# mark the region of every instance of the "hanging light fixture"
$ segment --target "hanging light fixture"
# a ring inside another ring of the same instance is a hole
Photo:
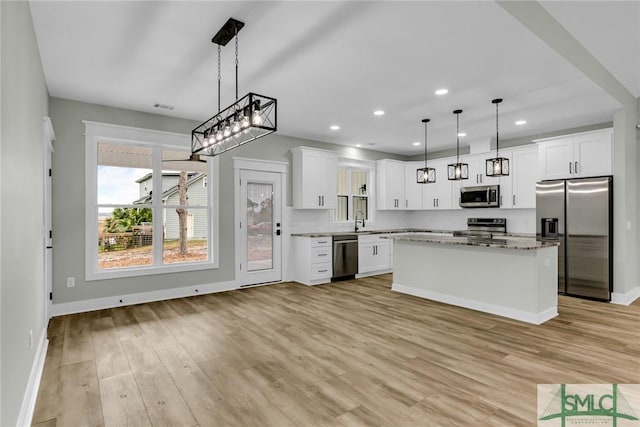
[[[424,161],[425,163],[424,168],[417,169],[417,183],[421,184],[434,183],[436,182],[436,169],[427,166],[427,124],[431,119],[426,118],[421,121],[424,123],[425,131],[424,156]]]
[[[496,177],[509,175],[509,159],[504,157],[499,157],[499,143],[498,120],[498,104],[504,100],[498,98],[491,101],[496,107],[496,157],[494,158],[486,159],[486,176],[491,176]]]
[[[277,99],[250,92],[242,98],[238,99],[238,32],[244,27],[244,23],[230,17],[213,38],[212,43],[218,44],[218,113],[192,130],[192,139],[191,148],[192,154],[215,156],[242,145],[277,131]],[[221,111],[220,103],[221,67],[220,55],[222,46],[226,46],[229,41],[235,38],[235,103]]]
[[[447,165],[448,175],[448,180],[463,180],[468,179],[468,164],[459,162],[459,134],[460,136],[459,127],[459,115],[463,111],[459,109],[452,112],[456,115],[456,120],[457,124],[456,129],[456,163]]]

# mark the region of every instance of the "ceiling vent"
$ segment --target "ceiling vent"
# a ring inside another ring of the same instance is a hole
[[[170,111],[174,109],[174,106],[165,104],[155,103],[154,106],[154,108],[162,109],[164,110],[168,110]]]

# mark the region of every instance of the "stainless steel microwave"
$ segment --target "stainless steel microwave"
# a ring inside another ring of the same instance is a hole
[[[499,207],[500,203],[499,185],[489,185],[483,186],[462,187],[460,191],[460,206],[464,208],[498,207]]]

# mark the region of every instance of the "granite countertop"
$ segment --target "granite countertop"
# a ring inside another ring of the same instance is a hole
[[[379,230],[359,230],[358,232],[352,231],[335,231],[319,232],[297,233],[292,233],[291,236],[306,237],[326,237],[357,234],[358,235],[383,234],[412,233],[454,233],[450,230],[415,229],[381,229]]]
[[[479,246],[508,249],[527,250],[532,250],[555,246],[559,246],[559,242],[538,241],[533,237],[510,238],[506,239],[494,238],[495,239],[451,236],[431,236],[420,234],[413,235],[391,236],[385,238],[397,240],[421,242],[458,245]]]

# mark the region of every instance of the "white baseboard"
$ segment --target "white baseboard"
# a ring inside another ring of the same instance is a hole
[[[235,281],[228,281],[195,286],[191,286],[146,292],[99,298],[52,305],[51,313],[52,317],[69,314],[85,312],[130,305],[165,300],[185,297],[226,291],[240,289]]]
[[[37,350],[35,356],[26,389],[24,395],[20,411],[16,425],[19,427],[31,426],[35,408],[39,387],[43,371],[48,346],[47,331],[46,325],[41,332]]]
[[[612,292],[611,297],[611,303],[623,305],[629,305],[635,301],[636,299],[640,298],[640,286],[638,286],[625,293],[620,293]]]
[[[557,306],[554,306],[541,312],[536,313],[532,313],[500,306],[440,293],[393,283],[391,289],[398,292],[432,300],[475,310],[521,321],[538,325],[543,323],[557,316]]]

